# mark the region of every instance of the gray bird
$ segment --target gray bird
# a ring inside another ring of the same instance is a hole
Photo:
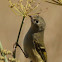
[[[34,15],[36,16],[29,16],[31,20],[31,27],[30,28],[25,36],[23,45],[24,49],[24,51],[26,55],[29,59],[31,59],[32,62],[47,62],[47,56],[44,43],[44,32],[46,24],[43,18],[38,15]]]

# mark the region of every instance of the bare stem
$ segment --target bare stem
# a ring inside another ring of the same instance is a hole
[[[22,22],[20,27],[17,39],[16,43],[14,44],[15,46],[15,48],[13,52],[13,56],[15,59],[16,55],[16,48],[17,48],[20,35],[22,27],[24,22],[25,16],[23,16]],[[22,48],[21,49],[22,51]]]
[[[16,43],[17,41],[18,43],[20,35],[22,27],[24,22],[25,16],[23,16],[22,22],[20,28],[17,39]]]

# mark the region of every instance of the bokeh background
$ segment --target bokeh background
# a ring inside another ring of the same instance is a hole
[[[62,6],[51,4],[46,2],[40,1],[41,3],[39,6],[39,8],[43,9],[42,10],[40,16],[42,16],[44,19],[46,23],[46,27],[44,37],[44,41],[46,48],[47,52],[47,56],[48,62],[62,62]],[[9,7],[9,3],[8,0],[0,0],[0,40],[2,44],[4,49],[9,49],[7,50],[13,51],[13,45],[16,41],[20,26],[22,20],[22,16],[18,16],[13,13]],[[28,17],[26,17],[22,30],[19,41],[20,47],[21,45],[23,49],[23,41],[24,37],[30,26],[30,18]],[[25,58],[23,54],[19,48],[17,48],[16,56],[18,57],[15,57],[19,60],[21,61],[19,62],[29,62],[29,60]]]

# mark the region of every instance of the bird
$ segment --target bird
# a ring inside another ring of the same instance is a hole
[[[41,16],[37,15],[31,16],[29,15],[31,22],[31,26],[26,34],[24,38],[23,44],[23,48],[27,58],[28,58],[32,61],[30,62],[47,62],[47,54],[44,42],[44,32],[46,25],[46,24],[44,20]]]

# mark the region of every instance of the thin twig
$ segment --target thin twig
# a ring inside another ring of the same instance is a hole
[[[52,4],[53,4],[62,6],[62,4],[54,0],[51,0],[54,2],[44,1]]]
[[[17,46],[20,48],[26,58],[28,58],[28,54],[27,56],[19,44]]]
[[[14,44],[15,48],[13,52],[13,56],[15,59],[16,55],[16,48],[17,48],[20,35],[22,27],[24,22],[25,16],[23,16],[22,22],[20,28],[17,39],[16,43]],[[22,51],[24,50],[20,47]]]

